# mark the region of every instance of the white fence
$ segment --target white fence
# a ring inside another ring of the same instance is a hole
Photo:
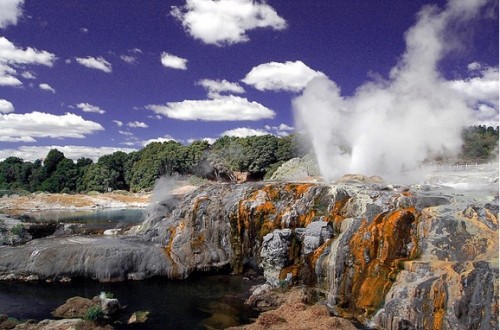
[[[499,167],[499,163],[487,162],[489,163],[476,163],[454,164],[425,164],[418,167],[423,170],[432,170],[436,172],[440,172],[463,171],[494,171],[494,170],[498,171]]]

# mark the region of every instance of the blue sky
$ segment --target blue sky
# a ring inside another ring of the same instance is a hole
[[[311,80],[326,77],[338,86],[343,97],[353,99],[360,89],[371,82],[391,81],[391,74],[408,52],[407,31],[420,21],[423,6],[432,5],[435,12],[444,12],[448,1],[413,1],[319,0],[310,1],[190,0],[184,1],[140,0],[0,0],[0,160],[13,155],[30,160],[44,157],[51,148],[57,148],[71,158],[88,157],[93,158],[119,150],[139,150],[152,141],[175,140],[185,144],[202,139],[213,141],[223,135],[243,136],[261,134],[287,135],[298,129],[292,100],[300,97]],[[434,69],[446,83],[466,99],[471,111],[470,124],[498,125],[498,0],[477,0],[483,4],[470,18],[460,24],[446,23],[451,26],[440,41],[447,44]],[[453,0],[466,4],[468,0]]]

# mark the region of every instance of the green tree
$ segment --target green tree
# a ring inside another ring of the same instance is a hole
[[[65,192],[72,192],[76,190],[76,185],[78,174],[77,168],[74,162],[71,159],[65,158],[57,164],[56,170],[52,172],[52,175],[43,182],[41,186],[42,190],[54,193]]]
[[[51,149],[47,155],[43,162],[43,165],[45,169],[46,175],[50,177],[53,172],[57,169],[57,165],[63,160],[66,158],[65,157],[63,153],[56,149]]]
[[[0,163],[0,189],[10,189],[17,188],[20,186],[22,174],[23,160],[17,157],[9,157]]]
[[[91,191],[106,192],[112,185],[114,181],[118,178],[119,174],[118,172],[111,170],[106,166],[98,163],[92,164],[86,167],[81,181],[81,187],[83,191]]]
[[[129,186],[126,181],[126,167],[128,160],[128,154],[122,151],[117,151],[112,154],[100,157],[97,163],[100,165],[107,167],[109,171],[116,173],[116,177],[113,181],[109,183],[109,188],[121,190],[128,190]]]

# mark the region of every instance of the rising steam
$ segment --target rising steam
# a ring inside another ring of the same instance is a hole
[[[346,173],[375,174],[391,180],[402,180],[407,171],[417,168],[427,157],[448,153],[457,153],[462,145],[461,136],[462,128],[471,122],[472,111],[463,96],[453,89],[437,70],[438,63],[451,48],[445,41],[450,41],[449,29],[476,17],[479,11],[488,1],[484,0],[451,0],[443,11],[433,6],[424,7],[418,15],[417,23],[405,33],[406,50],[399,62],[391,71],[388,80],[369,82],[359,87],[352,97],[341,96],[339,87],[332,81],[325,77],[316,78],[309,83],[301,96],[297,97],[293,103],[298,127],[307,131],[312,140],[321,172],[326,180],[332,180]]]

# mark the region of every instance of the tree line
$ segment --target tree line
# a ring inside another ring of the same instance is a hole
[[[31,192],[42,191],[54,193],[66,193],[96,191],[124,190],[134,192],[151,189],[157,179],[164,175],[194,176],[210,180],[225,181],[236,181],[236,172],[246,172],[252,180],[260,180],[275,170],[283,163],[293,158],[305,156],[310,149],[301,134],[296,133],[280,138],[272,135],[252,136],[243,138],[223,136],[210,145],[207,141],[196,141],[187,146],[174,141],[150,143],[141,150],[129,153],[118,151],[111,154],[102,156],[94,163],[92,159],[83,157],[74,162],[57,149],[51,149],[43,160],[25,161],[18,157],[9,157],[0,163],[0,191],[27,191]]]
[[[302,157],[312,152],[312,148],[304,135],[296,133],[283,137],[277,137],[272,135],[252,136],[243,138],[223,136],[210,145],[207,141],[196,141],[187,146],[174,141],[150,143],[141,150],[129,153],[118,151],[108,155],[101,156],[95,164],[90,158],[82,157],[75,162],[65,157],[63,153],[56,149],[50,150],[44,160],[26,161],[18,157],[9,157],[0,163],[0,191],[18,191],[64,193],[97,191],[124,190],[134,192],[151,189],[157,179],[164,175],[171,175],[193,176],[210,180],[235,182],[238,171],[247,173],[250,179],[259,180],[269,177],[283,163],[293,158]],[[464,129],[462,134],[463,142],[462,152],[459,156],[461,161],[485,161],[498,154],[499,127],[472,126]]]

